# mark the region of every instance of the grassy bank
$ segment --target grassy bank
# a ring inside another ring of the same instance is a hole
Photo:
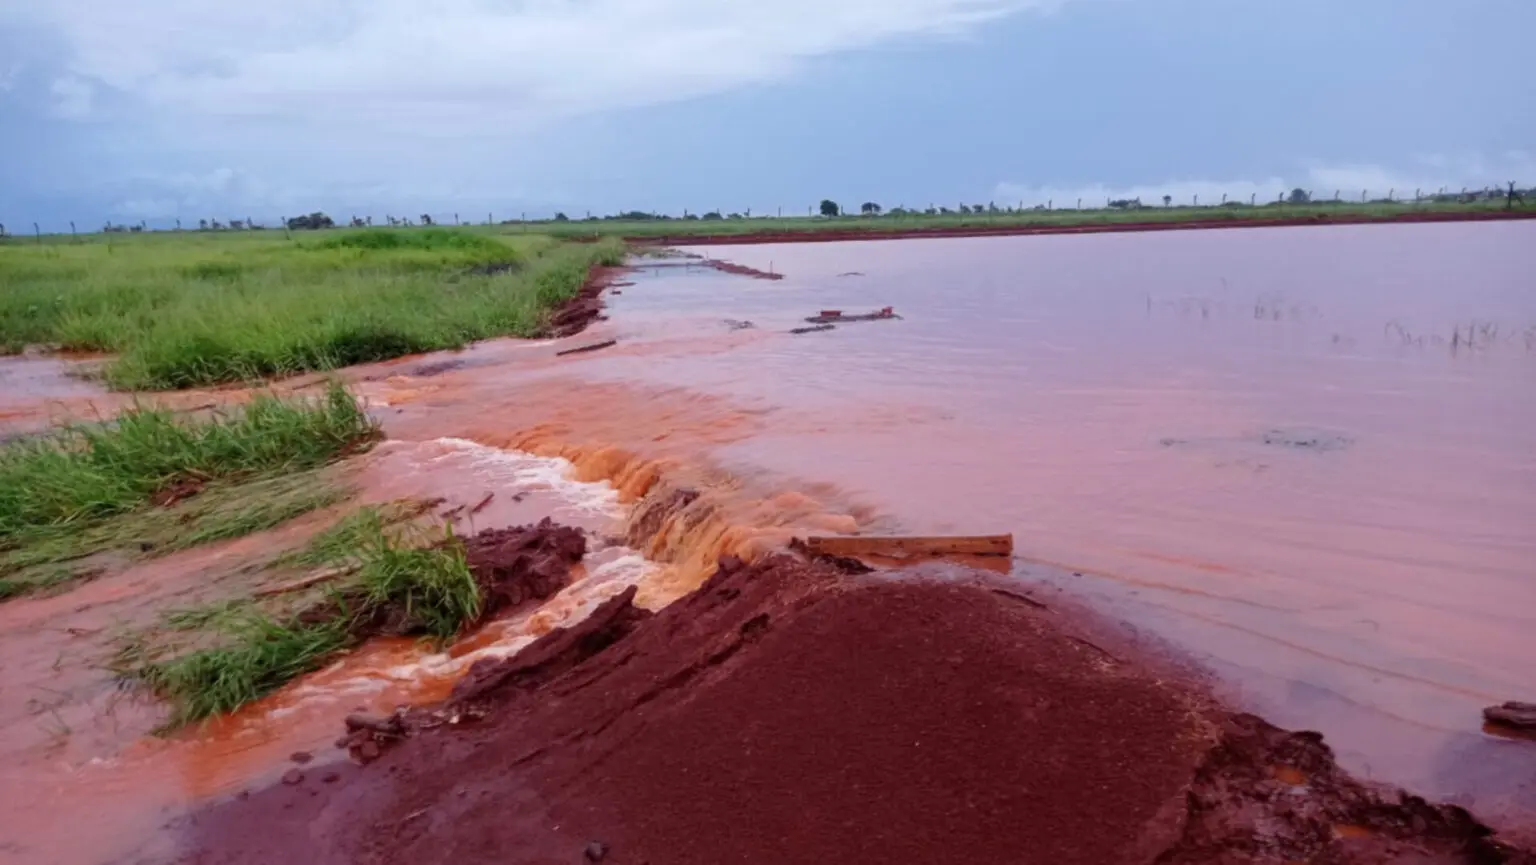
[[[110,385],[123,389],[173,389],[340,367],[430,350],[458,347],[486,337],[535,334],[550,308],[576,293],[593,263],[616,263],[623,253],[620,243],[570,244],[542,235],[496,235],[444,229],[360,229],[317,232],[188,232],[55,238],[41,244],[12,240],[0,245],[0,348],[14,351],[27,344],[53,344],[69,350],[117,354],[105,370]]]
[[[443,642],[479,616],[482,600],[460,544],[451,534],[437,535],[370,507],[344,520],[281,563],[327,566],[336,579],[301,594],[262,603],[250,598],[166,615],[159,629],[139,634],[124,645],[113,666],[121,676],[146,686],[173,706],[169,727],[235,710],[378,634],[417,635]]]
[[[99,569],[98,554],[121,549],[130,557],[168,552],[265,529],[340,499],[342,493],[308,473],[367,445],[378,434],[376,425],[343,387],[334,384],[320,399],[304,400],[260,396],[241,409],[195,421],[153,408],[135,408],[108,424],[70,426],[48,437],[14,442],[0,447],[0,597],[50,589]]]

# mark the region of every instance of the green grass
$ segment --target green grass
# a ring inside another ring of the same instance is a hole
[[[269,693],[294,678],[315,669],[352,643],[346,619],[313,624],[283,624],[257,612],[224,616],[214,619],[225,644],[195,650],[164,660],[147,659],[143,648],[132,645],[115,660],[120,673],[141,683],[172,703],[173,711],[168,727],[228,712]]]
[[[0,549],[18,546],[29,534],[68,527],[79,530],[97,521],[144,506],[158,494],[178,485],[270,477],[317,467],[352,452],[377,435],[377,426],[343,387],[333,382],[323,397],[315,400],[285,399],[262,394],[242,408],[217,415],[210,420],[189,420],[164,410],[142,407],[129,410],[109,424],[72,426],[49,438],[21,440],[0,447]]]
[[[308,545],[306,562],[348,567],[345,578],[311,602],[283,613],[258,608],[252,601],[237,599],[165,615],[157,632],[140,634],[129,641],[113,663],[120,676],[142,683],[172,704],[170,727],[231,711],[274,691],[293,678],[318,668],[337,654],[379,634],[418,635],[439,641],[449,639],[478,617],[481,607],[479,591],[460,546],[450,532],[436,541],[420,532],[390,532],[388,518],[370,507],[346,519]]]
[[[650,237],[686,237],[690,235],[745,235],[759,233],[813,233],[827,231],[867,231],[872,233],[937,228],[1066,227],[1138,222],[1199,221],[1237,219],[1277,219],[1323,215],[1388,220],[1407,213],[1451,213],[1503,211],[1503,201],[1437,202],[1425,201],[1416,203],[1409,201],[1330,202],[1213,206],[1148,206],[1135,210],[1057,208],[1050,210],[1032,209],[964,214],[911,212],[902,215],[809,217],[802,212],[793,216],[764,216],[715,219],[605,219],[537,222],[499,226],[495,230],[516,236],[520,232],[538,232],[560,237],[623,237],[641,240]],[[1527,196],[1525,204],[1515,206],[1528,212],[1536,209],[1536,196]],[[927,202],[908,204],[926,210]]]
[[[170,507],[145,506],[112,517],[80,524],[65,523],[32,528],[20,534],[9,549],[0,549],[0,587],[0,593],[9,596],[51,590],[102,569],[101,554],[111,554],[110,564],[122,564],[267,530],[302,515],[344,501],[352,491],[334,484],[320,469],[292,475],[249,482],[214,484],[202,490],[193,498]]]
[[[334,368],[431,350],[460,347],[479,338],[535,334],[552,306],[576,293],[593,263],[615,263],[623,256],[620,242],[570,244],[541,235],[507,235],[436,228],[417,229],[341,229],[318,232],[190,232],[55,238],[40,244],[13,240],[0,244],[0,347],[16,350],[31,343],[117,355],[104,369],[107,382],[118,389],[177,389]]]

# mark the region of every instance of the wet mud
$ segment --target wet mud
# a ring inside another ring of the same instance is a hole
[[[562,338],[572,336],[581,332],[594,322],[603,319],[603,293],[609,289],[613,283],[621,281],[629,269],[624,267],[596,267],[575,296],[556,307],[550,314],[539,336],[545,338]]]
[[[1409,212],[1387,216],[1318,214],[1292,217],[1223,218],[1135,222],[1109,222],[1039,225],[978,225],[907,228],[886,224],[862,228],[810,229],[795,231],[764,231],[735,234],[639,236],[626,238],[627,242],[646,245],[687,247],[748,244],[836,242],[872,240],[892,240],[955,237],[987,237],[1175,231],[1207,229],[1260,228],[1373,224],[1406,224],[1509,221],[1536,218],[1536,210],[1480,212]]]
[[[492,619],[531,602],[547,600],[570,582],[572,568],[585,558],[587,550],[586,536],[578,529],[556,524],[546,517],[538,524],[514,528],[485,530],[463,541],[466,562],[479,587],[482,600],[480,621]]]
[[[1225,712],[1194,682],[1082,612],[1024,597],[989,576],[958,570],[858,576],[777,554],[750,566],[729,557],[697,591],[655,615],[634,606],[632,591],[615,597],[573,628],[552,632],[509,659],[477,663],[444,704],[382,720],[352,719],[349,728],[383,737],[365,766],[336,769],[336,783],[304,778],[217,804],[179,824],[186,845],[179,862],[518,863],[601,861],[620,863],[1068,863],[1530,863],[1531,855],[1503,844],[1465,811],[1355,782],[1340,772],[1318,734],[1284,732],[1254,717]]]

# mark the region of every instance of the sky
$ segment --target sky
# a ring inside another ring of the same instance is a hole
[[[800,213],[824,198],[885,206],[1099,204],[1108,197],[1245,198],[1300,187],[1325,197],[1536,182],[1536,84],[1523,47],[1536,27],[1536,2],[1521,0],[443,0],[264,0],[252,3],[164,0],[0,0],[0,221],[13,231],[144,220],[153,227],[204,218],[269,220],[317,209],[336,217],[432,214],[466,221],[622,211]]]

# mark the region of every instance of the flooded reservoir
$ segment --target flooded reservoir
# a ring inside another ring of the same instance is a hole
[[[565,341],[491,340],[465,350],[353,368],[344,376],[382,422],[388,441],[340,468],[363,502],[430,499],[474,510],[480,529],[553,518],[586,530],[595,543],[569,589],[438,654],[404,641],[377,643],[227,718],[162,739],[149,736],[160,716],[99,668],[116,625],[145,618],[155,600],[196,599],[209,578],[237,580],[274,547],[316,531],[318,519],[141,564],[63,595],[0,605],[0,805],[17,819],[0,842],[0,861],[162,861],[178,842],[161,828],[196,804],[272,782],[299,750],[324,763],[347,712],[440,699],[473,658],[504,656],[633,585],[638,606],[658,610],[695,588],[723,553],[754,557],[807,533],[1014,534],[1016,557],[1001,567],[1022,584],[1081,599],[1200,664],[1231,703],[1287,728],[1321,730],[1347,770],[1467,807],[1501,830],[1536,824],[1536,744],[1485,734],[1481,707],[1536,696],[1536,275],[1517,250],[1536,248],[1536,222],[1511,222],[754,245],[684,250],[737,265],[722,270],[696,258],[644,258],[607,294],[607,320]],[[93,416],[123,400],[67,375],[63,360],[21,359],[0,371],[0,435],[32,433],[50,419]],[[890,306],[898,316],[792,335],[825,309],[858,315]],[[234,390],[177,394],[184,407],[241,398]],[[658,492],[687,492],[677,512],[645,513]],[[320,380],[309,376],[277,386],[298,392]],[[96,815],[84,829],[65,803]]]
[[[832,331],[766,338],[729,352],[590,361],[583,375],[663,383],[722,395],[765,412],[762,431],[714,452],[736,474],[764,472],[837,485],[911,533],[1015,533],[1020,579],[1061,581],[1198,655],[1248,707],[1283,725],[1322,730],[1352,770],[1491,811],[1536,806],[1536,748],[1480,733],[1480,707],[1536,693],[1536,274],[1517,252],[1536,242],[1536,225],[1340,228],[721,247],[695,251],[786,276],[775,282],[659,267],[611,302],[616,326],[637,334],[722,330],[721,319],[753,322],[757,330],[784,332],[825,308],[857,313],[892,305],[903,320],[846,324]]]

